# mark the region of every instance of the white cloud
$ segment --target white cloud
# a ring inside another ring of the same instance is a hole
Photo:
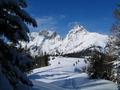
[[[55,17],[51,16],[37,17],[36,19],[38,27],[36,28],[32,28],[30,25],[30,31],[38,31],[46,29],[55,31],[56,30],[60,27],[58,27],[59,22],[58,24],[59,20],[66,18],[66,16],[64,15],[60,15]]]
[[[57,22],[55,19],[56,18],[51,17],[47,17],[46,15],[46,17],[38,18],[36,18],[37,24],[38,24],[37,31],[46,29],[53,30],[57,28],[56,26]]]

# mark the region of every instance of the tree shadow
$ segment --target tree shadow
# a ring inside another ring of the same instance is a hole
[[[72,78],[64,80],[63,80],[52,82],[52,84],[54,84],[60,87],[67,89],[80,89],[83,88],[81,89],[86,88],[97,86],[108,84],[110,83],[106,82],[96,82],[95,80],[91,80],[87,78],[80,77],[78,78],[73,78],[72,80]]]

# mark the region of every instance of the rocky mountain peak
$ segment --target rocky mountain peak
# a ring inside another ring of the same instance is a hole
[[[28,43],[22,43],[23,47],[26,46],[27,46],[27,47],[30,51],[33,56],[37,55],[41,55],[40,54],[39,52],[43,52],[42,53],[46,52],[46,53],[51,55],[62,54],[60,53],[65,54],[69,53],[78,52],[84,50],[89,47],[94,45],[95,46],[99,46],[104,47],[106,45],[108,38],[108,36],[106,35],[98,34],[100,33],[88,32],[83,26],[79,25],[75,25],[69,32],[64,39],[61,39],[60,34],[59,36],[56,32],[47,30],[43,30],[39,32],[32,32],[30,35],[30,42]]]
[[[87,32],[87,31],[83,26],[79,25],[75,25],[70,31],[75,33],[82,32],[80,33]]]
[[[50,39],[54,38],[58,35],[57,32],[53,31],[45,30],[43,30],[39,32],[40,37],[41,36],[45,36],[43,37]]]

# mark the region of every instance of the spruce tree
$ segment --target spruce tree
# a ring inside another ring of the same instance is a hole
[[[31,17],[27,12],[23,9],[27,7],[26,0],[0,0],[0,90],[29,90],[32,85],[32,82],[27,78],[26,73],[28,67],[29,69],[30,63],[30,59],[23,53],[19,52],[15,45],[18,45],[20,40],[25,41],[29,41],[29,38],[27,34],[29,31],[29,30],[26,24],[29,24],[34,26],[34,27],[38,26],[36,25],[36,21],[32,18]],[[7,43],[8,41],[12,43],[12,47],[9,43]]]
[[[90,63],[88,67],[88,71],[87,69],[88,73],[88,76],[89,74],[90,78],[95,79],[103,79],[112,80],[113,76],[112,74],[113,72],[113,68],[112,70],[113,66],[113,62],[112,64],[113,60],[113,57],[109,54],[108,53],[106,49],[102,48],[98,48],[94,47],[91,51],[90,57],[88,59]]]
[[[114,65],[113,63],[114,67],[114,72],[115,80],[114,81],[119,84],[120,84],[120,5],[117,6],[119,7],[114,10],[114,14],[116,21],[113,25],[111,31],[112,32],[110,37],[109,44],[110,45],[109,48],[111,55],[115,56],[114,57]]]

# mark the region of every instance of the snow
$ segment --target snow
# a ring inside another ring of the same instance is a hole
[[[82,68],[87,66],[89,64],[85,62],[83,58],[74,58],[62,57],[58,56],[60,57],[50,57],[50,61],[49,62],[50,66],[39,68],[38,69],[34,69],[32,73],[29,75],[28,75],[31,80],[32,80],[34,85],[33,90],[117,90],[117,85],[114,83],[110,81],[104,80],[93,80],[89,79],[87,74],[81,70],[83,69]],[[81,71],[78,72],[75,72],[75,68],[77,68]],[[76,63],[77,61],[77,65]],[[74,64],[76,65],[73,65]]]
[[[83,30],[83,27],[80,29],[80,26],[77,30],[75,29],[74,33],[73,30],[72,31],[73,33],[69,33],[65,39],[64,39],[60,49],[65,53],[68,52],[66,53],[71,53],[79,51],[86,49],[91,46],[93,45],[98,46],[105,47],[107,42],[107,36],[106,35],[102,35],[97,33],[92,33],[88,32],[85,30]],[[82,28],[82,31],[79,30],[81,30]],[[67,52],[64,52],[65,51]]]
[[[55,35],[56,32],[48,31],[44,30],[46,31],[37,32],[33,32],[29,35],[30,37],[30,42],[28,43],[21,42],[22,46],[25,48],[26,48],[30,49],[31,55],[35,56],[36,55],[40,55],[44,53],[51,53],[53,55],[54,54],[55,56],[56,52],[56,51],[61,42],[61,39],[59,35]]]
[[[83,26],[77,25],[73,27],[68,33],[65,38],[62,39],[56,32],[45,30],[38,32],[32,32],[30,35],[30,42],[28,43],[22,43],[22,46],[26,48],[26,46],[29,50],[30,48],[31,55],[35,56],[36,55],[40,55],[42,52],[42,54],[46,52],[48,54],[52,55],[59,54],[57,55],[62,54],[66,54],[76,52],[78,52],[90,47],[93,45],[98,46],[100,46],[104,48],[105,47],[108,40],[108,36],[106,35],[99,34],[94,32],[88,32]]]

